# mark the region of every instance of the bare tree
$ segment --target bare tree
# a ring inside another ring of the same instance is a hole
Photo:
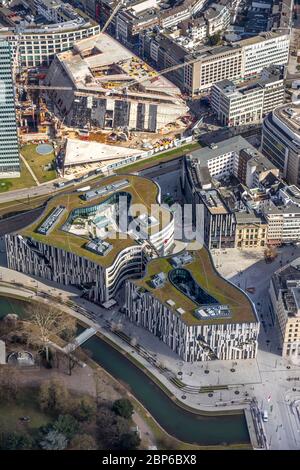
[[[67,340],[70,336],[68,332],[71,331],[73,336],[73,332],[76,328],[76,323],[74,318],[58,309],[50,305],[36,304],[31,304],[27,311],[28,318],[33,327],[30,330],[31,335],[40,341],[43,349],[45,350],[47,363],[49,360],[49,347],[51,343],[51,337],[60,336],[64,339],[64,335]]]
[[[72,373],[72,372],[76,365],[77,365],[81,362],[84,362],[84,360],[86,356],[83,350],[79,347],[77,347],[74,351],[70,350],[66,353],[66,357],[68,366],[68,372],[71,377]]]

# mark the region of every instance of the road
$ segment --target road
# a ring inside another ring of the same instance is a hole
[[[43,206],[24,213],[23,212],[7,219],[0,220],[0,237],[8,233],[13,233],[11,232],[17,231],[31,224],[41,215],[43,211]]]
[[[297,62],[297,57],[296,55],[299,50],[300,42],[300,29],[293,28],[291,31],[291,44],[290,49],[289,60],[287,70],[287,78],[290,79],[299,79],[300,75],[299,70],[298,72],[297,67],[299,65]]]
[[[20,199],[26,199],[44,195],[49,195],[53,193],[55,189],[53,182],[46,183],[30,188],[26,189],[20,189],[12,191],[9,191],[5,193],[1,193],[0,198],[0,204],[12,201],[16,201]]]

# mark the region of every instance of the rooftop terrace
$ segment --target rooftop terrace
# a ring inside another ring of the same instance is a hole
[[[220,276],[215,269],[209,254],[205,248],[197,249],[189,247],[189,252],[192,256],[192,260],[183,265],[183,269],[187,270],[206,295],[205,301],[211,297],[218,303],[225,306],[230,310],[231,316],[226,316],[217,318],[209,317],[201,320],[195,317],[195,311],[199,309],[199,303],[195,301],[187,295],[180,289],[176,288],[173,282],[170,281],[170,272],[174,271],[174,265],[171,264],[174,257],[159,258],[151,261],[148,265],[146,274],[143,279],[134,281],[136,285],[146,290],[176,314],[180,316],[186,324],[217,323],[227,323],[256,322],[257,320],[253,305],[249,299],[243,292]],[[152,283],[152,278],[156,275],[161,272],[165,273],[166,278],[163,284],[159,287],[154,287]],[[204,301],[203,304],[208,303]]]
[[[113,194],[124,193],[130,195],[130,205],[135,204],[142,204],[147,210],[149,215],[152,214],[151,209],[151,204],[155,205],[157,212],[156,216],[158,223],[148,227],[148,234],[152,235],[156,233],[170,222],[172,215],[165,209],[160,209],[157,204],[158,188],[153,182],[144,178],[130,175],[125,177],[122,175],[103,178],[96,188],[106,187],[127,180],[129,184],[117,191],[103,194],[90,200],[84,200],[84,193],[72,192],[68,194],[58,195],[52,198],[47,205],[42,215],[32,224],[21,231],[20,234],[25,237],[74,253],[106,267],[111,265],[118,253],[125,248],[139,243],[128,234],[120,231],[109,231],[109,236],[105,240],[112,248],[104,254],[91,249],[89,242],[96,238],[93,236],[89,236],[82,230],[78,229],[77,233],[68,231],[70,220],[73,222],[75,210],[76,208],[80,213],[82,209],[90,208],[105,202]],[[54,209],[60,206],[65,208],[58,221],[53,225],[48,233],[43,234],[38,231],[53,213]],[[102,229],[101,223],[106,217],[100,215],[94,223]],[[137,213],[133,217],[137,217],[141,214]]]

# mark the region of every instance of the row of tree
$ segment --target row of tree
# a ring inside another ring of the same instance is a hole
[[[132,428],[133,405],[129,400],[124,398],[117,400],[110,404],[102,402],[97,405],[95,398],[88,395],[77,396],[70,394],[64,383],[56,378],[43,382],[36,396],[37,405],[44,414],[49,417],[51,423],[34,431],[24,430],[24,432],[13,432],[5,433],[0,431],[0,449],[4,450],[29,449],[61,450],[66,449],[92,450],[97,449],[118,449],[131,450],[137,448],[140,444],[140,439],[138,435]],[[20,390],[16,387],[16,376],[5,373],[0,368],[0,400],[6,404],[17,402],[27,393],[35,394],[35,390],[29,391],[24,389]]]

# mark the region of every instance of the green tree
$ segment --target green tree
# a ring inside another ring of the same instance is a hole
[[[221,34],[222,33],[218,32],[213,35],[208,37],[208,44],[212,46],[218,45],[222,42],[221,39]]]
[[[78,421],[84,422],[88,422],[92,421],[95,417],[96,413],[96,403],[95,401],[92,397],[85,395],[77,399],[73,400],[72,411],[72,413]]]
[[[40,406],[43,411],[47,411],[53,413],[58,413],[66,411],[68,409],[69,399],[70,401],[69,393],[64,384],[57,379],[52,379],[42,383],[39,393],[39,402]]]
[[[65,435],[68,440],[72,439],[75,436],[79,429],[79,424],[77,420],[72,416],[68,414],[64,415],[60,415],[56,421],[53,425],[53,429],[59,433]]]
[[[132,433],[127,433],[122,435],[121,437],[119,446],[120,450],[135,450],[140,445],[141,441],[140,437],[139,436],[136,432]]]
[[[40,441],[40,447],[45,450],[64,450],[67,446],[68,442],[66,436],[53,429],[53,430],[49,431],[44,437],[42,441]]]
[[[122,398],[117,400],[113,403],[112,409],[115,413],[122,417],[126,419],[130,419],[133,413],[134,409],[132,404],[129,399]]]
[[[74,450],[97,450],[97,445],[95,440],[91,435],[87,434],[76,434],[70,442],[69,449]]]
[[[28,450],[32,448],[33,442],[31,438],[26,434],[19,433],[15,432],[10,432],[12,433],[2,434],[0,440],[0,446],[1,450]]]
[[[115,414],[111,409],[106,406],[99,406],[97,412],[97,441],[99,445],[102,449],[118,449],[121,435],[125,434],[129,432],[129,428],[130,422],[127,420]]]

